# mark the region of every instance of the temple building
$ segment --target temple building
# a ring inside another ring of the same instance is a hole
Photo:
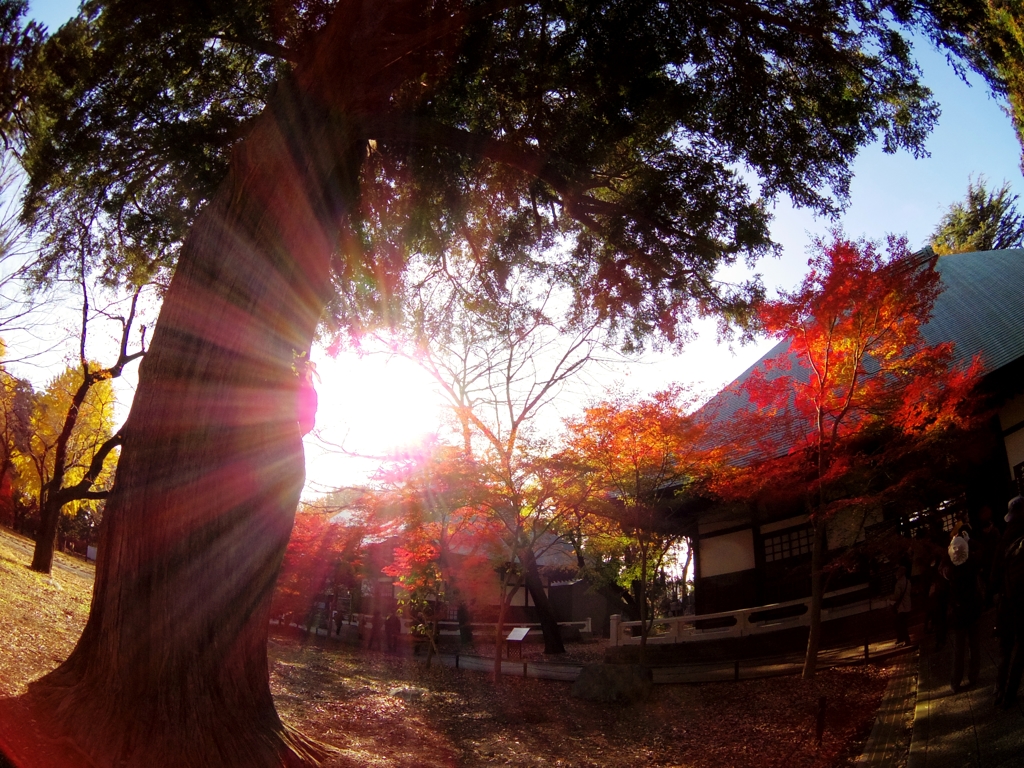
[[[979,355],[984,370],[979,392],[996,415],[961,445],[959,459],[964,468],[963,493],[954,502],[961,514],[975,515],[985,505],[998,512],[1024,485],[1024,250],[1003,250],[945,255],[935,262],[943,287],[923,334],[927,343],[954,342],[954,362],[965,363]],[[769,494],[742,504],[692,506],[686,515],[695,543],[695,579],[696,609],[701,615],[803,598],[810,594],[811,526],[801,501]],[[831,552],[862,540],[884,525],[901,527],[905,536],[913,532],[911,524],[920,510],[879,509],[866,519],[832,521],[827,535]],[[787,342],[780,343],[705,406],[715,419],[725,419],[750,405],[740,387],[756,368],[787,354]],[[827,589],[851,588],[848,600],[858,599],[857,587],[879,591],[886,585],[870,583],[874,575],[866,570],[842,575],[831,581]],[[783,446],[790,426],[781,418],[778,431]],[[927,511],[942,516],[942,504]]]

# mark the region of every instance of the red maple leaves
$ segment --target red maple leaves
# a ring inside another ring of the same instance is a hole
[[[848,473],[866,432],[885,433],[888,447],[918,443],[967,424],[970,414],[963,406],[982,372],[979,360],[965,366],[953,366],[952,343],[926,344],[922,331],[942,286],[931,255],[909,253],[905,239],[889,238],[884,251],[870,241],[855,242],[836,234],[830,242],[818,241],[808,274],[798,288],[762,305],[759,316],[765,330],[786,343],[780,353],[758,365],[739,387],[751,407],[740,411],[734,422],[734,440],[755,448],[756,460],[744,462],[760,467],[756,478],[735,473],[728,479],[743,486],[729,494],[729,482],[718,484],[726,495],[741,495],[768,481],[777,485],[781,479],[813,485],[819,508],[826,499],[821,485],[840,480]]]

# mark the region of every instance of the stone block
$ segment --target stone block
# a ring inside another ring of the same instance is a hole
[[[584,667],[573,685],[571,693],[574,697],[592,701],[633,703],[645,700],[649,697],[653,688],[653,676],[650,669],[636,664],[597,664]]]

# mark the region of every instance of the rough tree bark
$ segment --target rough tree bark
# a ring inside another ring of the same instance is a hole
[[[140,368],[139,387],[123,435],[123,451],[103,524],[91,614],[79,643],[66,663],[31,687],[30,700],[44,726],[75,744],[98,765],[259,767],[314,764],[323,750],[286,728],[277,715],[269,688],[267,633],[272,590],[289,537],[305,472],[297,414],[298,381],[292,369],[296,353],[309,350],[329,290],[330,260],[344,211],[354,198],[365,143],[341,117],[354,107],[316,89],[352,87],[338,68],[338,50],[354,55],[344,35],[360,34],[352,19],[334,19],[307,64],[279,85],[267,109],[234,155],[229,176],[187,237],[147,355]]]

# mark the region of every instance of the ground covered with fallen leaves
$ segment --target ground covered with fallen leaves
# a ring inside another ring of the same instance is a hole
[[[487,675],[435,666],[427,670],[422,660],[364,651],[295,633],[276,633],[270,638],[271,684],[281,716],[288,724],[335,748],[330,768],[421,766],[650,766],[822,768],[852,764],[872,724],[889,670],[862,666],[822,671],[812,683],[792,677],[697,685],[660,685],[649,702],[630,706],[586,702],[571,698],[569,683],[506,677],[497,688]],[[28,570],[32,542],[0,530],[0,697],[20,695],[31,681],[57,666],[70,652],[86,621],[92,585],[92,568],[79,559],[58,555],[58,565],[50,578]],[[820,746],[814,733],[819,696],[827,696],[825,731]],[[578,655],[592,656],[592,647]]]
[[[333,646],[322,640],[279,635],[271,639],[272,685],[282,716],[297,728],[341,749],[331,766],[624,766],[752,766],[842,766],[856,759],[873,722],[889,670],[862,666],[822,671],[812,683],[792,677],[713,684],[656,686],[652,700],[638,705],[599,704],[572,699],[568,683],[506,676],[497,689],[487,675],[441,667],[425,668],[422,660]],[[816,737],[816,713],[821,695],[827,696],[825,730],[820,747]]]
[[[70,654],[85,624],[91,600],[94,567],[82,559],[56,552],[52,575],[41,574],[28,569],[34,543],[28,538],[0,529],[0,696],[20,695],[25,692],[28,683],[53,669]]]

